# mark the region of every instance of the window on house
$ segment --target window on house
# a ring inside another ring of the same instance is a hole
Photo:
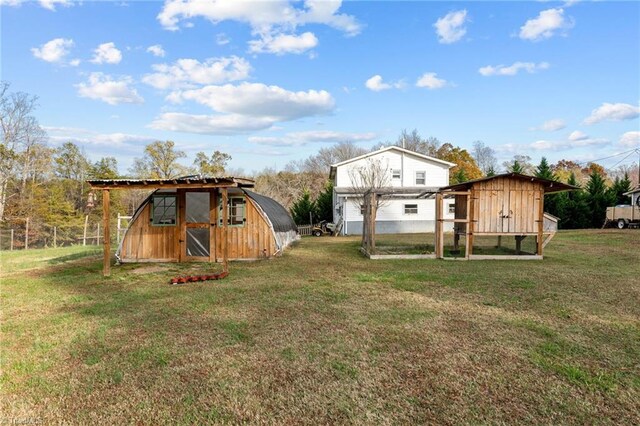
[[[229,214],[228,223],[229,226],[243,226],[246,221],[246,207],[245,198],[242,196],[229,196],[229,201],[228,216]],[[219,209],[219,226],[223,226],[222,219],[222,206],[220,202]]]
[[[366,208],[364,204],[361,204],[360,207],[360,214],[363,215],[365,214],[366,210]]]
[[[416,171],[415,178],[415,184],[418,185],[425,185],[426,181],[426,172],[424,171]]]
[[[418,205],[416,204],[405,204],[404,207],[404,214],[417,214],[418,212]]]
[[[452,214],[455,213],[455,204],[449,204],[448,207],[448,212]]]
[[[152,212],[151,223],[155,226],[172,226],[176,225],[177,219],[177,210],[176,195],[154,195],[152,198]]]
[[[399,169],[393,169],[392,172],[392,179],[401,179],[401,170]]]

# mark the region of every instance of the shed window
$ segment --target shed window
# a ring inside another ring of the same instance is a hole
[[[455,204],[449,204],[448,207],[448,212],[451,213],[455,213]]]
[[[153,226],[175,226],[177,221],[177,210],[176,195],[154,195],[152,199],[152,216],[151,221]]]
[[[242,196],[230,196],[229,199],[229,207],[228,212],[229,218],[228,222],[229,226],[243,226],[246,221],[246,209],[245,198]],[[220,203],[219,210],[219,225],[222,226],[222,206]]]
[[[401,179],[401,170],[399,169],[393,169],[392,172],[392,179]]]
[[[417,214],[418,212],[418,205],[416,204],[405,204],[404,207],[404,214]]]
[[[424,171],[416,171],[415,178],[415,184],[418,185],[425,185],[426,181],[426,172]]]

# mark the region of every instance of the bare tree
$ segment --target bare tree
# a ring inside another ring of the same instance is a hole
[[[0,85],[0,124],[2,135],[0,146],[0,221],[4,220],[4,213],[8,194],[7,190],[10,180],[21,177],[18,175],[22,173],[21,180],[25,183],[30,170],[31,154],[32,147],[42,143],[45,139],[46,135],[32,114],[36,107],[37,97],[21,92],[9,93],[9,83],[3,81]]]
[[[365,196],[380,189],[390,186],[391,175],[389,167],[380,159],[367,158],[364,165],[352,167],[348,171],[351,185],[356,196],[352,201],[356,206],[360,207]],[[376,208],[380,207],[385,204],[380,197],[376,197]]]
[[[329,147],[321,148],[317,154],[311,156],[302,163],[299,167],[302,170],[313,173],[328,175],[330,170],[330,165],[363,155],[369,151],[364,148],[360,147],[351,142],[345,141]]]
[[[490,147],[485,145],[484,142],[478,140],[473,143],[473,149],[472,154],[478,166],[482,172],[486,177],[491,171],[495,172],[498,167],[495,150]]]

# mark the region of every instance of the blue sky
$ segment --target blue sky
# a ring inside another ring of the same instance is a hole
[[[582,161],[601,158],[640,147],[640,2],[383,2],[295,1],[225,2],[186,0],[135,2],[44,0],[40,1],[0,0],[2,48],[0,70],[2,79],[11,83],[11,89],[39,96],[38,118],[49,134],[52,147],[68,140],[77,142],[94,162],[103,156],[115,156],[123,173],[149,141],[171,139],[192,157],[197,152],[219,150],[231,153],[233,169],[258,170],[266,166],[281,168],[289,161],[305,158],[322,147],[347,139],[364,146],[395,139],[404,128],[470,149],[475,139],[495,148],[501,161],[522,153],[537,161],[543,155],[552,161],[567,159]],[[602,162],[613,167],[622,156]],[[631,155],[623,164],[638,160]]]

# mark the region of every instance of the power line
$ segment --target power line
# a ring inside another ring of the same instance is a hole
[[[635,150],[631,152],[621,160],[619,161],[614,165],[609,168],[612,169],[614,168],[621,163],[631,156],[640,152],[637,150]]]
[[[593,163],[617,157],[626,154],[632,154],[639,151],[635,148],[628,151],[626,151],[609,156],[593,160],[588,160],[580,162],[576,162],[576,164],[584,164]]]

